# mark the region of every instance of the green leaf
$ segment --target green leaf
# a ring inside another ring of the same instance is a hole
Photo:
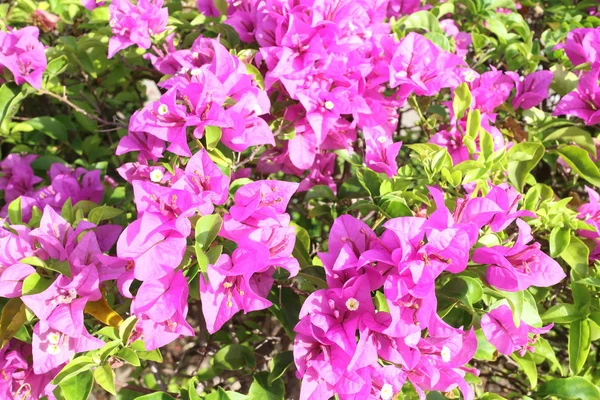
[[[542,158],[544,154],[544,147],[541,143],[533,142],[522,142],[516,144],[509,149],[507,153],[508,163],[508,177],[512,184],[522,192],[527,175],[529,174]]]
[[[11,82],[5,84],[0,87],[0,129],[5,119],[6,118],[12,116],[14,110],[19,102],[25,97],[22,93],[20,88],[15,84]]]
[[[100,386],[111,394],[116,395],[115,382],[114,383],[115,377],[114,372],[109,364],[105,363],[104,365],[100,366],[94,370],[93,377],[94,375],[95,380]]]
[[[522,319],[524,304],[524,295],[523,291],[517,292],[509,292],[499,291],[507,300],[511,309],[513,313],[513,320],[516,326],[519,327]]]
[[[294,362],[293,351],[285,351],[283,352],[277,353],[271,362],[271,370],[268,377],[268,384],[271,385],[274,381],[282,376],[288,368]]]
[[[217,236],[221,228],[223,222],[221,216],[218,214],[213,214],[209,215],[203,216],[198,219],[195,228],[195,238],[196,242],[200,248],[204,250],[207,249]]]
[[[393,193],[389,193],[382,197],[378,203],[378,206],[388,215],[392,218],[407,216],[412,216],[413,214],[411,210],[408,206],[405,199]]]
[[[570,70],[559,64],[555,64],[550,67],[550,71],[554,73],[553,79],[550,88],[560,95],[563,96],[572,91],[576,89],[578,85],[579,79],[576,74],[570,71]]]
[[[464,115],[465,111],[469,109],[471,105],[472,98],[470,90],[467,84],[463,82],[455,89],[454,93],[454,97],[452,105],[454,114],[457,118],[457,119],[461,119]]]
[[[285,392],[285,388],[284,383],[281,379],[277,379],[269,385],[268,381],[269,373],[264,371],[253,376],[253,381],[248,392],[249,398],[251,400],[284,400]]]
[[[64,54],[52,60],[47,64],[46,73],[51,77],[57,76],[65,71],[69,64],[68,57]]]
[[[219,387],[214,391],[206,396],[206,400],[231,400],[230,396],[220,387]]]
[[[57,272],[70,278],[71,278],[71,270],[69,261],[65,261],[52,260],[51,259],[49,264],[46,264],[45,268],[51,271]]]
[[[22,222],[22,214],[21,197],[18,197],[9,204],[8,209],[8,213],[11,224],[15,225],[23,223]]]
[[[541,337],[535,342],[535,351],[534,355],[544,357],[550,366],[552,372],[558,371],[563,377],[563,369],[561,364],[557,358],[554,350],[548,341]]]
[[[442,287],[439,294],[446,297],[458,300],[472,309],[474,304],[481,300],[483,293],[483,288],[480,282],[476,279],[466,276],[455,276]]]
[[[2,308],[0,316],[0,347],[4,347],[10,339],[14,337],[17,332],[23,325],[26,321],[26,308],[21,299],[19,298],[10,298]]]
[[[123,348],[117,352],[116,357],[120,358],[132,365],[135,366],[140,366],[140,360],[136,353],[132,350],[128,348]]]
[[[43,278],[37,273],[33,273],[24,279],[23,283],[22,290],[23,295],[31,295],[35,294],[40,293],[48,288],[52,284],[51,280]]]
[[[63,381],[68,379],[73,376],[75,376],[85,371],[91,370],[91,366],[96,365],[92,358],[87,356],[83,356],[75,358],[71,361],[65,366],[62,369],[56,376],[53,380],[51,384],[58,385]]]
[[[270,292],[268,298],[273,304],[269,309],[276,317],[282,325],[290,339],[295,337],[294,327],[298,322],[298,318],[301,307],[300,297],[292,290],[285,287],[273,288]]]
[[[215,149],[219,143],[221,139],[222,135],[222,130],[220,127],[210,126],[205,126],[205,133],[207,150],[211,151]]]
[[[265,88],[264,83],[264,79],[262,75],[258,69],[253,65],[249,63],[245,63],[248,74],[252,75],[257,83],[260,89],[264,90]]]
[[[357,171],[357,177],[360,184],[363,188],[367,190],[372,197],[376,197],[380,195],[381,179],[377,173],[367,168],[362,168]]]
[[[568,145],[570,146],[564,146],[556,150],[560,157],[579,175],[584,179],[596,186],[600,186],[600,171],[593,161],[592,161],[588,152],[580,147]]]
[[[515,355],[511,356],[512,359],[517,362],[517,363],[521,368],[525,374],[529,382],[531,388],[536,388],[538,380],[538,376],[537,367],[532,354],[528,352],[522,357]]]
[[[481,126],[481,121],[480,110],[473,110],[467,114],[467,119],[466,136],[476,140]]]
[[[572,269],[575,272],[582,278],[588,275],[588,269],[589,249],[581,239],[574,235],[570,238],[569,244],[560,256]]]
[[[580,377],[571,377],[569,378],[553,379],[541,385],[537,392],[537,396],[543,398],[551,396],[566,400],[596,400],[600,398],[600,391],[597,386],[585,379]]]
[[[596,148],[591,134],[587,131],[581,128],[574,126],[559,128],[543,139],[544,142],[559,141],[565,143],[573,142],[588,151],[589,154],[595,156],[596,152]]]
[[[12,132],[25,132],[38,131],[46,135],[55,140],[63,142],[68,142],[68,137],[67,130],[63,124],[58,120],[52,117],[46,116],[36,117],[17,124],[12,128]]]
[[[553,306],[544,313],[541,317],[544,324],[550,323],[554,323],[567,324],[582,318],[582,316],[578,309],[573,304],[565,303],[561,303]]]
[[[64,380],[58,387],[65,400],[87,400],[91,393],[94,380],[92,371],[88,370],[82,372],[77,375]]]
[[[229,370],[238,370],[246,367],[253,368],[256,363],[253,351],[249,347],[238,344],[230,344],[220,349],[213,358],[213,365],[222,369]]]
[[[429,32],[442,32],[438,19],[430,12],[425,10],[421,10],[411,14],[408,17],[401,21],[401,26],[402,24],[406,30],[411,30],[420,29],[425,30]]]
[[[123,213],[123,210],[108,206],[100,206],[92,209],[88,214],[87,219],[91,222],[97,225],[102,221],[111,219]]]
[[[571,323],[570,325],[568,341],[569,363],[569,370],[575,375],[579,374],[584,366],[589,354],[591,342],[591,334],[589,320],[585,319],[581,319]]]
[[[305,201],[316,199],[322,199],[334,201],[337,199],[331,188],[327,186],[323,185],[315,185],[307,191],[307,193],[305,197]]]
[[[556,226],[552,229],[549,242],[550,248],[550,255],[554,258],[559,256],[566,250],[570,243],[571,237],[571,231],[569,228]]]
[[[159,348],[148,352],[145,348],[145,343],[141,340],[137,340],[128,347],[135,351],[139,358],[143,360],[154,361],[161,363],[163,360],[163,358]]]
[[[137,400],[175,400],[175,398],[168,394],[163,392],[157,392],[149,394],[134,398]]]
[[[127,344],[132,333],[138,321],[138,320],[135,316],[131,316],[126,319],[119,325],[118,332],[120,338],[123,344]]]

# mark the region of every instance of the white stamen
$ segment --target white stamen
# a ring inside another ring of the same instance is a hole
[[[155,183],[160,183],[163,178],[164,175],[162,171],[158,169],[154,169],[150,174],[150,180]]]
[[[199,68],[195,68],[191,70],[191,74],[192,76],[196,76],[200,74],[201,74],[202,70]]]
[[[392,399],[394,394],[394,390],[392,386],[387,383],[382,386],[380,393],[380,396],[382,400],[390,400]]]
[[[378,138],[377,137],[378,142],[382,144],[386,142],[387,140],[387,138],[382,136]]]
[[[356,311],[359,307],[359,301],[354,298],[349,298],[346,302],[345,304],[348,310],[352,311]]]
[[[160,115],[164,115],[168,113],[169,111],[168,106],[165,104],[161,104],[157,109],[158,114]]]
[[[473,82],[477,77],[476,73],[472,70],[469,70],[465,72],[464,79],[467,82]]]
[[[192,55],[193,58],[197,58],[199,55],[199,53],[197,52],[193,52]]]
[[[441,357],[444,362],[449,362],[451,359],[451,353],[450,349],[446,346],[443,346],[443,347],[441,351]]]
[[[327,110],[332,110],[334,108],[334,104],[333,102],[328,100],[329,101],[326,101],[324,105]]]

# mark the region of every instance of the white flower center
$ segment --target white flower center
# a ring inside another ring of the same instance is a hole
[[[391,400],[394,394],[394,391],[393,386],[387,383],[382,386],[380,393],[380,396],[382,400]]]
[[[169,111],[168,106],[166,104],[162,104],[158,107],[157,111],[159,115],[164,115],[168,113]]]
[[[471,70],[467,70],[464,76],[464,80],[467,82],[473,82],[476,78],[477,77],[475,72]]]
[[[202,70],[199,68],[195,68],[191,70],[191,75],[196,76],[200,74],[201,74]]]
[[[354,298],[349,298],[346,302],[345,304],[348,310],[352,311],[356,311],[359,307],[359,301]]]
[[[387,141],[387,138],[382,136],[378,138],[377,137],[378,142],[383,144],[384,143]]]
[[[162,171],[158,169],[154,169],[150,174],[150,177],[151,181],[155,183],[159,183],[163,178],[164,175]]]
[[[444,362],[449,362],[451,359],[451,353],[450,349],[446,346],[443,346],[443,347],[441,351],[441,357]]]
[[[197,52],[193,52],[192,55],[193,58],[197,58],[199,55],[199,53]]]
[[[324,105],[327,110],[332,110],[334,107],[334,103],[331,101],[326,101]]]

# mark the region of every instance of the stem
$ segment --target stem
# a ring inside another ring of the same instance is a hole
[[[41,89],[37,92],[43,95],[47,95],[67,105],[76,111],[82,114],[87,117],[92,119],[104,125],[110,125],[122,128],[127,128],[127,126],[121,123],[113,122],[108,121],[89,113],[85,110],[70,101],[65,95],[61,96],[49,91],[45,89]]]

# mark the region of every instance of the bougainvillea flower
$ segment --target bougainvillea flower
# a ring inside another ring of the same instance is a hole
[[[574,66],[577,66],[585,63],[589,63],[596,66],[600,61],[599,53],[600,45],[600,30],[596,28],[577,28],[568,32],[565,44],[556,46],[556,48],[564,48],[565,52],[567,56]]]
[[[522,78],[516,73],[508,73],[515,82],[516,93],[512,103],[513,108],[516,109],[520,108],[526,110],[539,105],[542,101],[548,97],[548,91],[553,79],[554,75],[551,71],[536,71],[536,72],[529,74]]]
[[[145,281],[140,287],[131,307],[132,314],[141,319],[142,331],[144,335],[146,350],[156,349],[170,343],[181,336],[193,336],[194,332],[192,327],[188,324],[185,318],[188,311],[188,298],[189,288],[185,277],[181,271],[172,271],[166,266],[164,275],[161,279]]]
[[[206,322],[207,330],[212,334],[221,328],[223,324],[239,311],[243,310],[245,314],[251,311],[266,309],[272,304],[266,297],[273,282],[272,274],[274,269],[268,266],[269,254],[265,247],[257,247],[252,250],[241,248],[236,249],[231,259],[228,255],[221,255],[215,265],[209,265],[207,273],[209,282],[205,281],[204,277],[200,275],[200,294],[202,301],[203,312]]]
[[[0,368],[3,372],[3,379],[0,380],[0,397],[9,400],[14,400],[28,398],[36,399],[45,397],[52,398],[55,386],[50,384],[50,382],[60,370],[56,369],[51,369],[46,373],[39,374],[34,372],[32,362],[32,345],[12,338],[0,351]]]
[[[594,125],[600,122],[600,85],[597,83],[600,75],[600,65],[587,72],[585,72],[581,75],[577,89],[565,95],[556,106],[553,114],[554,116],[565,115],[571,115],[583,119],[586,125]]]
[[[151,44],[151,35],[157,35],[163,32],[166,28],[168,17],[168,8],[162,8],[164,0],[138,0],[135,5],[128,0],[113,0],[109,6],[110,18],[110,24],[114,36],[110,38],[109,45],[108,58],[112,58],[117,52],[134,44],[144,49],[150,48]]]
[[[10,71],[13,75],[16,84],[21,85],[27,82],[38,90],[41,86],[42,82],[42,75],[46,68],[47,64],[44,45],[38,40],[39,32],[38,28],[29,26],[21,29],[14,29],[7,31],[0,31],[0,65]]]
[[[79,337],[71,337],[58,330],[54,330],[43,322],[38,322],[33,329],[32,345],[33,349],[33,360],[34,372],[37,374],[42,374],[50,371],[67,363],[75,354],[98,349],[104,346],[105,342],[92,336],[85,329]]]
[[[490,285],[502,290],[511,292],[525,290],[530,286],[545,287],[554,285],[561,281],[566,276],[563,270],[557,262],[540,250],[540,244],[536,242],[532,244],[526,244],[532,241],[531,227],[526,223],[518,218],[519,235],[512,247],[497,246],[477,248],[474,252],[472,258],[474,262],[487,265],[486,278]]]
[[[481,319],[481,326],[483,333],[486,338],[501,354],[510,355],[517,351],[523,357],[527,351],[534,351],[533,345],[536,341],[538,336],[547,332],[553,327],[553,323],[541,328],[535,328],[521,321],[518,328],[516,327],[511,309],[508,305],[503,304],[484,315]]]

